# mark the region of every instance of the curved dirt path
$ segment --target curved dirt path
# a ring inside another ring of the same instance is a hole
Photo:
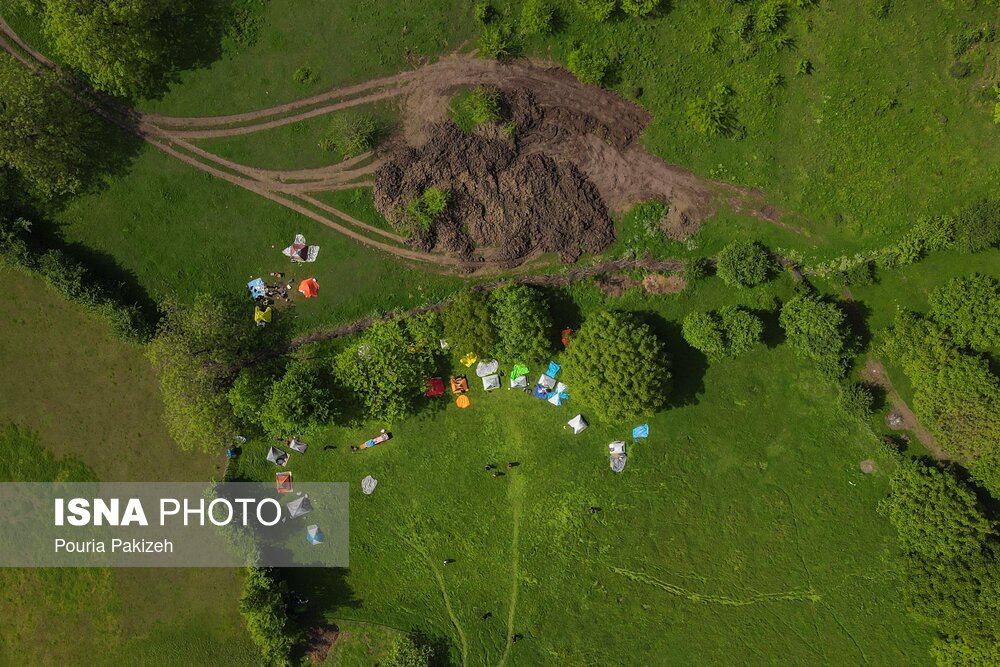
[[[379,154],[368,154],[327,167],[298,170],[267,170],[240,164],[212,153],[191,142],[198,139],[249,134],[371,102],[396,97],[403,98],[403,140],[414,144],[426,139],[429,126],[447,117],[449,101],[456,89],[483,84],[501,87],[522,87],[531,90],[541,104],[569,111],[583,110],[605,128],[645,128],[649,113],[606,90],[581,84],[566,71],[549,63],[523,60],[506,63],[455,54],[413,70],[338,88],[300,100],[250,112],[210,117],[179,117],[135,111],[92,90],[81,81],[71,81],[72,92],[110,121],[141,136],[150,145],[195,168],[289,208],[360,243],[401,258],[464,273],[489,273],[511,268],[508,263],[490,261],[491,249],[484,249],[472,260],[409,249],[400,235],[366,224],[315,198],[310,193],[365,186],[383,161]],[[635,142],[639,133],[626,129],[622,142],[603,141],[594,136],[565,138],[554,136],[543,142],[545,150],[575,164],[589,176],[614,211],[645,199],[669,200],[671,215],[682,233],[689,232],[712,213],[721,198],[734,208],[782,226],[779,212],[765,203],[762,193],[699,177],[691,172],[663,162]],[[58,66],[24,41],[0,17],[0,47],[31,68],[45,67],[59,72]]]

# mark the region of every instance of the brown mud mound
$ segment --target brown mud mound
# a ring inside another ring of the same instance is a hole
[[[597,253],[611,245],[615,239],[613,223],[600,193],[574,165],[541,152],[522,151],[522,143],[529,142],[539,127],[549,132],[578,132],[574,127],[550,127],[539,117],[509,135],[494,126],[469,135],[448,121],[434,125],[426,142],[420,147],[400,146],[375,174],[374,195],[376,209],[397,227],[412,234],[411,243],[423,250],[469,255],[475,247],[485,251],[491,260],[515,263],[537,253],[558,252],[562,261],[574,261],[582,252]],[[405,207],[431,186],[449,192],[449,206],[430,229],[423,229],[409,221]]]

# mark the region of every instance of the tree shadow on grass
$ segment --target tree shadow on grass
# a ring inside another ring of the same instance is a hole
[[[567,328],[577,330],[582,323],[583,317],[580,308],[565,290],[558,288],[539,288],[544,292],[554,325],[550,334],[550,343],[553,350],[561,350],[563,346],[561,340],[561,331]]]
[[[749,311],[754,315],[759,318],[763,326],[762,341],[769,349],[773,349],[784,343],[786,338],[785,333],[779,322],[779,317],[780,311],[776,310],[759,310],[753,309]]]
[[[850,339],[848,343],[852,349],[860,351],[868,348],[872,340],[872,335],[867,323],[872,311],[868,305],[860,301],[836,301],[837,305],[842,309],[846,316],[846,321],[850,330]]]
[[[672,384],[666,407],[670,408],[697,404],[699,395],[705,392],[704,376],[708,366],[708,361],[704,354],[693,348],[684,340],[679,323],[667,320],[655,313],[647,312],[633,313],[637,320],[649,326],[665,346],[671,362]]]

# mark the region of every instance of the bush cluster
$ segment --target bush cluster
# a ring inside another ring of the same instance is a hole
[[[378,131],[378,123],[374,116],[368,113],[345,112],[334,116],[332,120],[327,134],[320,140],[319,144],[322,149],[328,151],[339,150],[346,158],[354,157],[373,150]]]
[[[757,242],[736,241],[729,244],[719,252],[717,260],[717,275],[728,285],[744,288],[751,287],[764,282],[769,279],[773,269],[773,264],[768,249]]]
[[[700,351],[711,361],[717,361],[725,357],[737,357],[750,350],[761,338],[763,331],[763,325],[760,319],[748,311],[737,306],[726,306],[718,311],[696,312],[691,313],[684,318],[682,326],[683,337],[691,346]]]

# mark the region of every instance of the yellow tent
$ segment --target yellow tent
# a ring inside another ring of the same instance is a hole
[[[461,409],[464,409],[469,407],[471,403],[469,397],[463,394],[457,397],[456,402],[456,406]]]
[[[463,365],[467,367],[471,367],[473,363],[477,362],[477,356],[471,352],[466,355],[459,360]]]
[[[266,324],[271,322],[272,316],[272,307],[268,306],[263,312],[259,307],[255,307],[254,321],[259,326],[265,326]]]

